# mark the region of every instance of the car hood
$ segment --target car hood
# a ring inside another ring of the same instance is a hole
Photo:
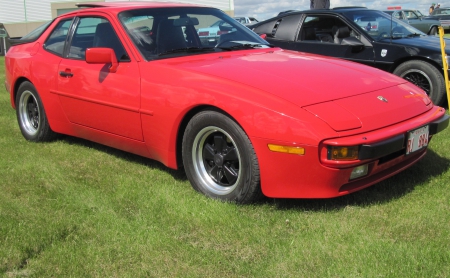
[[[204,55],[196,56],[198,60],[168,59],[179,68],[183,68],[206,75],[213,76],[246,85],[276,96],[305,109],[327,123],[336,131],[342,131],[355,129],[363,127],[364,130],[371,130],[408,119],[426,111],[431,107],[429,98],[417,87],[396,76],[374,68],[343,60],[316,55],[276,49],[266,52],[244,51],[238,51],[226,53],[219,57],[212,55]],[[209,59],[199,57],[202,56],[209,56]]]
[[[384,89],[355,96],[304,107],[305,109],[324,121],[332,128],[336,131],[344,131],[362,128],[367,131],[381,128],[389,124],[397,123],[411,118],[428,110],[432,107],[430,99],[426,95],[411,84],[406,83],[397,86]]]
[[[425,20],[433,20],[438,21],[438,19],[436,17],[428,15],[429,16],[424,16],[420,19]]]
[[[439,37],[433,36],[419,36],[415,37],[407,38],[392,39],[392,44],[397,45],[404,47],[410,47],[409,51],[411,55],[417,55],[420,53],[420,49],[426,49],[434,52],[438,55],[441,55],[440,41]],[[450,51],[450,40],[444,38],[446,45],[446,52],[449,53]],[[389,42],[389,39],[384,39],[382,42],[384,43]]]
[[[191,72],[195,72],[247,85],[286,100],[300,107],[375,91],[405,83],[406,81],[396,76],[368,66],[329,57],[278,49],[267,51],[241,51],[225,52],[221,54],[192,56],[187,59],[169,59],[165,61],[178,68],[183,68]]]

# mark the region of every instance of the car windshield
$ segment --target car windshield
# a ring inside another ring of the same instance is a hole
[[[424,15],[418,10],[413,11],[420,17],[424,17]]]
[[[435,9],[432,13],[433,16],[448,15],[450,15],[450,9]]]
[[[185,55],[193,55],[208,52],[238,50],[251,48],[270,47],[268,43],[250,30],[218,9],[210,8],[186,7],[178,8],[143,9],[129,10],[119,14],[119,18],[134,43],[147,60],[175,57]]]
[[[426,34],[404,22],[397,19],[391,15],[385,13],[385,12],[369,10],[353,10],[343,14],[348,19],[354,22],[369,36],[374,40],[377,41],[388,39],[394,39],[409,38],[417,36],[426,35]]]

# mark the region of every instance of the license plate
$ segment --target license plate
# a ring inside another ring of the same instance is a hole
[[[426,147],[428,145],[429,131],[429,126],[427,125],[422,127],[408,132],[407,142],[406,149],[406,153],[407,155],[422,149]]]

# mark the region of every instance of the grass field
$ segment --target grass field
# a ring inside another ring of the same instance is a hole
[[[17,125],[15,114],[4,86],[4,58],[0,57],[0,257],[0,276],[5,277],[450,277],[450,128],[432,138],[427,156],[413,167],[387,180],[362,191],[336,199],[316,200],[280,200],[268,199],[258,204],[243,206],[207,199],[192,189],[183,172],[170,170],[156,162],[72,137],[64,137],[52,143],[31,143],[24,140]],[[309,169],[298,169],[307,175]]]

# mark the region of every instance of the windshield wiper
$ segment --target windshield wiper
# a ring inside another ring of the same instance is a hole
[[[214,51],[214,48],[210,47],[187,47],[185,48],[180,48],[167,50],[158,54],[158,56],[166,55],[176,53],[184,53],[201,52],[205,52]]]
[[[225,50],[233,50],[248,49],[252,49],[268,47],[272,47],[273,46],[268,44],[254,43],[250,42],[230,41],[227,41],[220,43],[215,47]]]

